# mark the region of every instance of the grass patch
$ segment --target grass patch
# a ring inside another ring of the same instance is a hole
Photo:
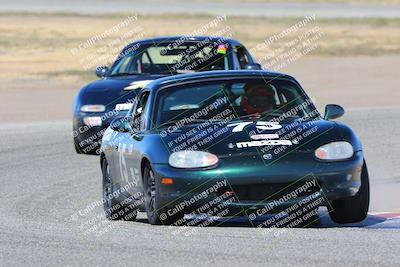
[[[97,79],[97,76],[96,76],[94,71],[78,70],[80,69],[76,70],[65,70],[50,72],[46,72],[36,73],[39,75],[43,75],[50,78],[65,77],[76,77],[83,81],[88,82]]]
[[[200,28],[215,17],[208,15],[195,15],[171,14],[139,16],[137,21],[115,32],[96,42],[88,48],[81,50],[77,55],[70,52],[96,34],[100,34],[116,25],[126,18],[129,14],[95,15],[85,15],[69,13],[45,13],[41,14],[27,13],[0,13],[0,31],[2,35],[0,42],[0,77],[18,77],[31,74],[42,74],[48,76],[75,76],[85,80],[95,80],[94,67],[107,63],[101,57],[107,54],[109,61],[113,61],[117,55],[120,48],[130,41],[129,39],[122,40],[110,49],[103,50],[117,40],[127,32],[135,27],[141,27],[143,35],[138,39],[150,37],[189,34]],[[317,19],[313,24],[319,27],[323,35],[318,41],[318,47],[309,55],[322,56],[371,55],[400,54],[400,19],[367,18],[353,19]],[[226,21],[211,30],[211,34],[229,28],[234,32],[232,37],[239,40],[249,48],[255,47],[274,34],[278,34],[296,23],[303,18],[228,17]],[[289,35],[285,38],[276,41],[267,49],[257,50],[254,55],[258,58],[262,58],[273,49],[282,47],[294,37]],[[94,62],[92,68],[87,68],[88,59]],[[209,35],[209,30],[201,35]],[[309,28],[299,30],[300,33]]]

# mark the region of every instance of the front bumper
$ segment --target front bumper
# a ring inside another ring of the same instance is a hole
[[[101,141],[104,133],[111,123],[111,121],[116,118],[125,116],[126,112],[120,112],[115,115],[109,111],[105,113],[85,113],[81,112],[75,115],[73,121],[73,134],[75,146],[80,153],[89,154],[99,154],[100,152]],[[89,126],[84,123],[84,117],[96,117],[101,118],[101,125],[97,126]]]
[[[245,214],[254,210],[262,209],[267,206],[275,208],[268,209],[271,213],[284,209],[311,197],[318,197],[324,199],[318,205],[329,205],[330,201],[353,196],[357,193],[361,185],[361,170],[363,163],[363,152],[356,152],[351,160],[336,162],[319,162],[310,155],[289,155],[282,159],[275,162],[265,162],[261,163],[256,159],[245,162],[239,158],[231,157],[221,160],[216,168],[205,170],[193,170],[177,169],[165,164],[152,164],[161,190],[160,201],[162,208],[171,214],[175,212],[184,210],[189,212],[202,210],[202,208],[216,204],[222,205],[229,210],[229,214]],[[160,184],[161,178],[173,178],[173,184],[169,185]]]
[[[101,144],[102,137],[104,132],[109,125],[95,126],[87,127],[80,119],[78,123],[74,123],[73,129],[73,133],[75,146],[81,153],[88,154],[99,154],[99,151]]]

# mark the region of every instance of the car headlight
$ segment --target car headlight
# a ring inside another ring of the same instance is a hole
[[[207,167],[212,166],[218,163],[218,157],[210,153],[202,151],[201,151],[182,150],[184,151],[180,151],[172,153],[169,158],[169,163],[172,167],[181,168],[196,168]]]
[[[81,111],[84,112],[102,112],[106,110],[104,109],[106,109],[104,105],[84,105],[81,107]]]
[[[354,150],[352,146],[349,142],[343,141],[335,141],[337,142],[332,142],[324,145],[315,150],[315,155],[318,159],[325,160],[342,160],[347,159],[352,157],[354,153]]]

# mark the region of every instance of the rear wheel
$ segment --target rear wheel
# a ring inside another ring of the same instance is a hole
[[[179,213],[172,216],[168,215],[168,208],[161,206],[160,201],[160,189],[153,171],[149,163],[145,167],[143,174],[143,186],[145,198],[145,207],[149,223],[153,225],[168,225],[176,223],[179,219],[183,217],[183,215]]]
[[[103,158],[102,163],[103,185],[103,206],[106,217],[110,220],[125,220],[132,221],[136,219],[138,210],[130,208],[131,207],[124,206],[117,200],[114,194],[114,189],[112,177],[110,175],[109,166],[107,160]]]
[[[366,218],[368,213],[369,205],[370,190],[369,185],[369,177],[366,162],[364,161],[362,169],[361,178],[361,186],[358,192],[355,196],[343,199],[333,201],[332,206],[333,210],[330,212],[330,216],[333,221],[340,224],[360,222]]]

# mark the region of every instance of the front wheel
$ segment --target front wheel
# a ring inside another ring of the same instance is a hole
[[[145,207],[149,223],[153,225],[165,225],[178,224],[178,220],[184,216],[180,213],[172,216],[168,215],[168,208],[164,207],[160,203],[160,190],[158,182],[152,169],[149,163],[145,167],[143,174],[143,185],[145,200]]]
[[[332,220],[336,223],[342,224],[349,223],[354,223],[359,222],[363,220],[367,217],[369,206],[370,191],[369,184],[369,177],[366,163],[365,160],[362,167],[361,180],[361,186],[358,192],[355,196],[343,199],[333,201],[332,206],[333,210],[329,213]]]
[[[137,209],[133,209],[129,207],[122,205],[117,199],[117,194],[114,194],[114,190],[113,181],[109,171],[110,169],[108,163],[105,158],[102,162],[103,189],[103,206],[105,214],[107,219],[112,220],[121,220],[132,221],[136,219],[138,211]]]

